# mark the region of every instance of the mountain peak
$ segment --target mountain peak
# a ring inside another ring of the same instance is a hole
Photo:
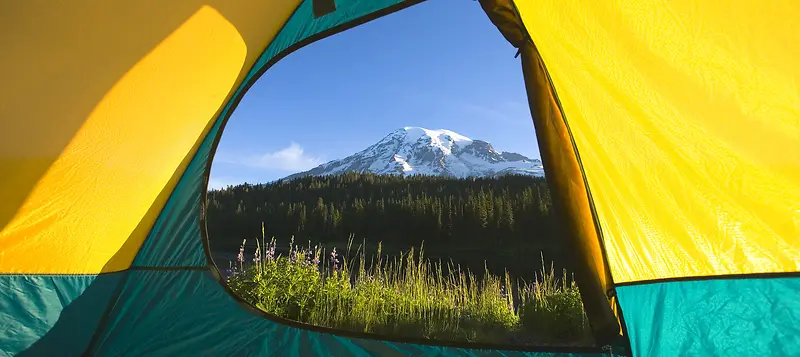
[[[453,141],[472,141],[472,139],[447,129],[441,129],[433,130],[421,127],[408,126],[401,129],[399,129],[395,132],[404,132],[411,136],[421,137],[422,136],[427,136],[433,138],[448,138]]]
[[[347,172],[367,172],[383,174],[416,175],[414,174],[459,177],[481,177],[508,174],[523,174],[537,176],[544,176],[540,160],[527,158],[519,153],[499,152],[488,142],[481,140],[474,140],[453,131],[445,129],[433,130],[421,127],[407,126],[390,133],[376,143],[361,151],[343,159],[331,161],[307,171],[288,176],[286,179],[309,175],[319,176],[337,174]]]

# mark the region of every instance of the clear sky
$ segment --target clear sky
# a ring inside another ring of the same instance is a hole
[[[218,188],[230,184],[268,182],[359,151],[376,142],[393,130],[406,126],[419,126],[431,129],[448,129],[471,138],[489,141],[498,150],[516,152],[534,158],[539,156],[527,102],[519,59],[514,57],[516,52],[484,14],[477,0],[430,0],[314,43],[291,54],[272,67],[250,88],[227,124],[212,166],[210,188]]]

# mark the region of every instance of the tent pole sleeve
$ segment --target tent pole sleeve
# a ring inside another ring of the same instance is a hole
[[[585,178],[579,155],[553,84],[542,59],[513,1],[509,0],[480,0],[481,7],[501,33],[521,54],[524,79],[529,103],[548,186],[552,198],[557,227],[563,237],[562,246],[568,251],[566,264],[571,267],[580,290],[582,300],[596,343],[602,345],[615,344],[620,336],[620,323],[612,307],[614,303],[614,291],[613,282],[601,240],[602,236],[593,208],[590,191]]]
[[[569,266],[573,269],[585,310],[591,326],[596,342],[603,345],[610,344],[620,335],[620,325],[612,309],[607,292],[613,291],[613,285],[604,257],[599,236],[591,209],[589,193],[572,138],[566,121],[558,103],[557,97],[540,55],[532,42],[524,41],[520,47],[524,80],[540,152],[558,226],[564,240],[564,245],[570,252]]]

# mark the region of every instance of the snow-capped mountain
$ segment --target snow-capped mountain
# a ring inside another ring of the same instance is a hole
[[[480,140],[474,140],[449,130],[432,130],[419,127],[406,127],[394,131],[373,145],[344,159],[334,160],[307,171],[290,175],[286,179],[309,175],[322,176],[350,172],[369,172],[379,174],[420,175],[430,175],[460,177],[483,177],[510,174],[545,176],[540,159],[531,159],[520,154],[508,152],[498,152],[490,143]]]

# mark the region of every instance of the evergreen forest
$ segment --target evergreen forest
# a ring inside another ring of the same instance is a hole
[[[424,246],[427,258],[460,264],[474,271],[484,271],[484,266],[498,273],[507,268],[515,276],[530,277],[527,273],[541,269],[540,254],[550,261],[563,262],[563,251],[551,210],[551,200],[544,178],[519,175],[510,175],[487,178],[455,178],[435,176],[414,176],[380,175],[365,173],[347,173],[333,176],[309,176],[265,184],[242,184],[208,192],[206,209],[208,231],[212,250],[218,252],[236,252],[244,239],[250,238],[254,248],[256,237],[262,237],[262,223],[267,237],[275,237],[283,241],[293,236],[296,245],[311,241],[333,246],[342,246],[351,239],[371,252],[380,241],[386,254]]]

